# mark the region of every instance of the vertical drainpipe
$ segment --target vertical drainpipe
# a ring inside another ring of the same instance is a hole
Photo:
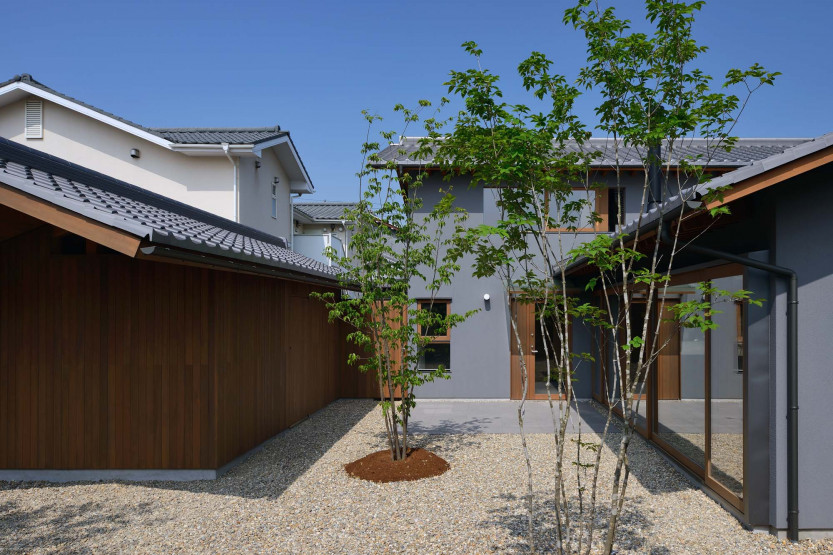
[[[798,308],[798,289],[796,272],[788,268],[758,261],[731,253],[695,245],[690,242],[684,249],[718,260],[724,260],[768,272],[788,281],[787,300],[787,477],[787,513],[788,539],[795,542],[799,540],[798,457],[798,350],[797,340]],[[650,189],[649,208],[659,207],[662,195],[661,155],[660,146],[650,146],[649,157],[649,171]],[[660,241],[668,245],[672,245],[674,240],[668,230],[669,225],[661,221]]]
[[[238,161],[231,156],[229,152],[229,143],[222,143],[222,148],[224,153],[231,163],[233,167],[233,188],[234,210],[234,221],[238,223],[240,222],[239,215],[239,182]]]
[[[346,225],[346,220],[341,219],[341,224],[343,231],[344,235],[343,250],[344,250],[343,254],[345,257],[348,256],[349,245],[348,236],[348,231]]]
[[[662,174],[661,173],[662,161],[661,146],[659,142],[649,145],[648,158],[649,156],[649,189],[648,210],[657,209],[663,200]]]
[[[300,198],[301,194],[299,193],[295,194],[298,196],[294,197],[290,191],[290,242],[289,246],[290,250],[294,250],[295,223],[294,214],[294,198]]]

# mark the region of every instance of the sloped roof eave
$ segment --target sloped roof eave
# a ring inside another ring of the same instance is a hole
[[[243,261],[328,281],[338,287],[340,268],[325,265],[287,249],[284,240],[127,184],[5,139],[0,139],[0,182],[25,194],[88,219],[157,244],[167,245],[231,260]]]

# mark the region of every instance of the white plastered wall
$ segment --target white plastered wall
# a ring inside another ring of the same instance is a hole
[[[24,139],[24,99],[0,108],[0,136],[80,165],[229,219],[234,219],[233,166],[224,155],[213,157],[191,157],[175,152],[43,99],[43,139]],[[131,158],[130,151],[134,148],[139,149],[142,155],[137,159]]]
[[[241,158],[239,163],[240,173],[240,205],[239,210],[241,223],[289,240],[291,233],[291,220],[289,178],[272,150],[268,149],[263,151],[262,156],[259,160],[261,167],[256,169],[255,158]],[[279,178],[277,194],[277,218],[272,218],[271,205],[271,187],[275,177]]]

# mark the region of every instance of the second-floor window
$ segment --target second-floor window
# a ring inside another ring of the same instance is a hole
[[[549,215],[553,222],[552,231],[563,230],[573,230],[583,232],[590,232],[595,231],[595,224],[593,220],[593,212],[600,212],[597,207],[597,191],[583,188],[576,188],[566,195],[552,196],[549,200]]]
[[[277,219],[277,187],[274,183],[271,187],[271,214],[272,218]]]

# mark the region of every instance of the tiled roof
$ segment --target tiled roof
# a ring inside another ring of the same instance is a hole
[[[743,167],[730,171],[711,180],[706,183],[683,189],[677,194],[663,201],[661,205],[646,212],[623,227],[620,232],[628,236],[641,229],[651,229],[657,225],[658,220],[670,214],[678,215],[684,202],[695,201],[708,192],[720,188],[733,186],[771,170],[826,149],[833,147],[833,132],[815,138],[809,139],[770,156],[753,162]],[[580,268],[587,264],[587,257],[582,257],[577,260],[569,263],[567,267],[568,272],[574,269]],[[611,237],[618,235],[618,231],[610,233]]]
[[[169,129],[159,128],[150,128],[151,132],[171,142],[181,144],[219,144],[223,143],[236,144],[255,144],[287,135],[286,131],[281,131],[280,126],[269,128],[173,128]]]
[[[150,242],[204,254],[270,267],[290,276],[336,282],[340,270],[301,255],[286,248],[285,240],[201,210],[8,140],[0,137],[0,182],[21,191],[96,221],[146,239]]]
[[[685,139],[676,144],[671,161],[672,166],[678,164],[681,159],[714,167],[740,167],[783,152],[787,149],[808,141],[808,138],[747,138],[738,140],[733,149],[729,152],[717,147],[714,141],[703,139]],[[612,139],[592,138],[582,148],[586,152],[600,151],[601,155],[592,165],[598,168],[613,166],[618,158],[620,166],[632,167],[636,166],[641,167],[644,158],[636,148],[624,147],[620,142],[617,153],[617,142]],[[378,154],[385,161],[395,160],[404,166],[430,165],[433,159],[413,160],[409,156],[419,148],[420,137],[403,137],[399,144],[391,144]],[[565,148],[569,152],[576,152],[581,148],[573,143]]]
[[[315,202],[294,203],[294,208],[312,220],[319,221],[335,221],[342,220],[344,215],[345,210],[355,208],[358,203],[344,202],[334,202],[321,201]]]
[[[833,132],[827,134],[811,139],[804,140],[797,144],[717,177],[705,183],[684,189],[664,201],[660,207],[648,211],[639,218],[629,223],[623,230],[625,234],[634,232],[639,228],[651,225],[664,214],[668,214],[681,206],[684,201],[695,200],[705,193],[724,187],[730,187],[768,171],[799,159],[827,148],[833,147]]]
[[[29,74],[20,74],[0,84],[0,88],[15,82],[21,82],[62,98],[146,132],[157,136],[173,143],[184,144],[218,144],[222,143],[237,144],[254,144],[288,135],[287,131],[280,130],[280,126],[257,128],[148,128],[64,94],[51,88],[36,80]]]

